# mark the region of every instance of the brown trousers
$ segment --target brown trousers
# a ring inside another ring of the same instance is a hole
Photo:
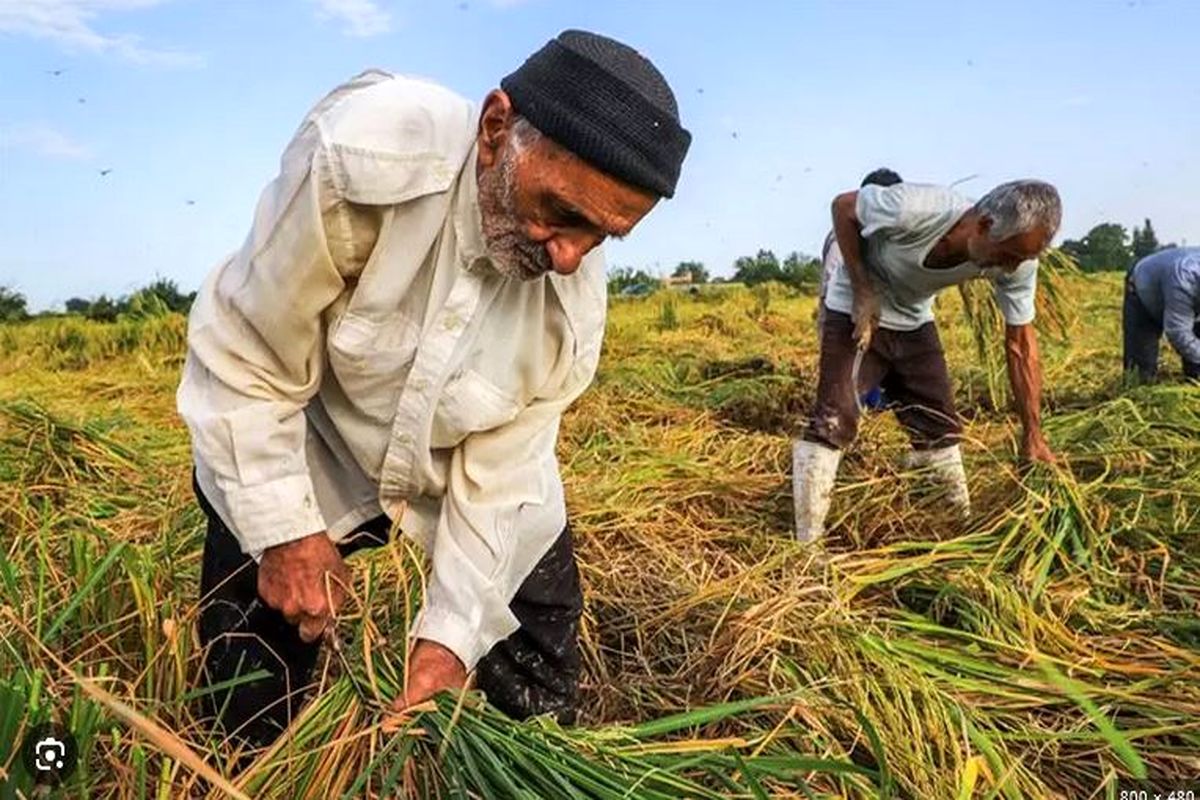
[[[803,439],[837,449],[845,449],[856,437],[859,416],[858,399],[860,393],[876,386],[881,386],[890,407],[909,435],[914,448],[921,450],[945,447],[959,443],[962,429],[954,404],[952,388],[944,355],[935,324],[930,322],[912,331],[876,330],[861,363],[856,386],[852,374],[856,351],[853,335],[853,324],[849,315],[824,308],[821,342],[817,399]]]

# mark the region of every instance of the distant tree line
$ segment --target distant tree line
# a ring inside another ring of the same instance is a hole
[[[777,281],[798,288],[815,288],[819,285],[821,273],[821,263],[819,259],[796,252],[789,253],[781,262],[770,249],[761,249],[753,256],[742,256],[735,261],[732,281],[750,286],[771,281]]]
[[[70,315],[78,315],[94,321],[112,322],[121,317],[138,318],[161,316],[172,312],[187,313],[195,298],[195,292],[183,293],[173,280],[161,278],[128,295],[113,297],[104,294],[91,298],[73,297],[65,302],[65,312]],[[21,292],[5,287],[0,287],[0,322],[12,322],[25,320],[35,316],[57,316],[56,312],[45,312],[35,315],[28,313],[27,300]]]
[[[105,294],[92,298],[74,297],[66,301],[65,307],[67,314],[78,314],[92,320],[107,322],[115,321],[119,317],[151,317],[173,312],[187,313],[195,297],[195,292],[183,293],[172,279],[160,278],[132,294],[111,298]]]
[[[1142,227],[1134,226],[1131,232],[1120,224],[1109,222],[1096,225],[1081,240],[1068,239],[1063,242],[1062,249],[1074,257],[1084,271],[1127,270],[1133,263],[1159,250],[1177,246],[1173,243],[1161,245],[1150,219],[1145,219]]]
[[[762,249],[752,256],[744,256],[736,259],[733,265],[733,274],[731,278],[712,277],[703,263],[696,261],[680,261],[670,274],[672,279],[685,279],[690,276],[690,284],[703,284],[738,283],[750,286],[771,281],[776,281],[801,289],[815,290],[819,284],[821,272],[820,259],[795,252],[789,254],[781,261],[770,249]],[[619,294],[631,289],[655,290],[664,284],[663,279],[651,274],[645,269],[626,266],[610,270],[608,277],[608,290],[610,294]]]
[[[698,261],[680,261],[671,272],[671,277],[678,280],[689,276],[692,284],[735,282],[750,286],[773,280],[804,290],[815,290],[820,282],[821,264],[819,259],[793,251],[781,260],[770,249],[761,249],[754,255],[735,259],[732,278],[713,278],[703,263]],[[1139,259],[1175,244],[1161,245],[1150,219],[1145,219],[1144,224],[1129,231],[1120,224],[1109,222],[1096,225],[1081,239],[1067,239],[1061,248],[1074,257],[1085,271],[1126,270]],[[85,317],[92,320],[112,322],[121,317],[156,316],[172,312],[188,313],[196,292],[183,293],[173,280],[160,278],[131,294],[113,297],[103,294],[91,298],[73,297],[65,302],[66,313]],[[609,271],[608,278],[609,294],[619,294],[629,289],[651,291],[661,287],[665,281],[642,268],[624,266]],[[0,286],[0,322],[20,321],[35,316],[53,315],[53,311],[31,316],[25,296],[12,288]]]

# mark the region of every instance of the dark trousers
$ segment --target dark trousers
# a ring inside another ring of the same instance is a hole
[[[935,324],[930,322],[912,331],[875,330],[869,347],[863,356],[855,384],[853,370],[856,353],[851,316],[826,308],[822,325],[818,383],[816,403],[803,438],[836,449],[843,449],[856,438],[859,415],[857,402],[860,393],[879,385],[916,449],[933,449],[957,444],[961,437],[962,427],[955,408],[948,368]]]
[[[286,622],[279,612],[269,608],[257,596],[257,563],[241,552],[239,544],[196,486],[197,498],[208,519],[201,574],[200,642],[205,649],[203,685],[218,688],[202,697],[203,715],[228,735],[253,746],[266,746],[280,734],[299,711],[322,645],[301,641],[297,627]],[[475,684],[495,707],[516,718],[550,713],[566,724],[573,723],[577,707],[580,660],[577,639],[583,600],[569,525],[521,586],[510,607],[522,627],[495,647],[477,664]],[[384,515],[368,522],[337,546],[343,557],[364,548],[385,545],[391,521]],[[237,677],[264,670],[269,675],[238,684]]]
[[[1123,309],[1123,365],[1126,372],[1135,371],[1139,378],[1145,381],[1152,381],[1157,377],[1160,341],[1163,334],[1161,320],[1155,318],[1144,306],[1136,294],[1131,270],[1126,276]]]
[[[1160,342],[1163,335],[1162,322],[1148,311],[1137,296],[1131,272],[1126,276],[1123,307],[1123,365],[1126,372],[1135,372],[1142,381],[1152,381],[1157,378]],[[1186,377],[1194,379],[1200,378],[1200,363],[1185,362],[1183,366]],[[1196,334],[1200,337],[1200,322],[1196,327]]]

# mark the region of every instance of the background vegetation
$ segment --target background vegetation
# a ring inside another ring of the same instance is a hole
[[[712,797],[1112,798],[1120,781],[1145,775],[1165,787],[1200,774],[1200,389],[1177,384],[1179,364],[1169,353],[1164,385],[1126,388],[1119,369],[1120,275],[1066,276],[1063,315],[1042,314],[1047,432],[1063,466],[1023,473],[1015,467],[1015,421],[996,397],[982,298],[947,292],[937,306],[968,434],[966,458],[977,513],[966,523],[949,518],[921,475],[903,470],[904,437],[889,414],[871,416],[845,461],[824,546],[805,550],[791,540],[789,438],[799,432],[815,388],[814,299],[782,283],[613,300],[606,350],[597,382],[565,419],[559,449],[586,590],[584,727],[571,731],[505,722],[470,700],[449,699],[406,721],[380,712],[402,678],[404,631],[420,589],[419,558],[402,542],[353,560],[357,597],[340,623],[345,655],[323,654],[313,701],[288,737],[270,752],[239,756],[201,730],[192,714],[200,658],[194,630],[202,521],[191,497],[187,435],[174,414],[173,394],[184,352],[184,318],[172,312],[100,322],[72,317],[0,326],[0,780],[3,798],[30,790],[14,746],[34,722],[53,717],[80,736],[84,767],[62,797],[255,797]]]

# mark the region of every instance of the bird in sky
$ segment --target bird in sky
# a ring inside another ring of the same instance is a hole
[[[50,70],[46,70],[46,74],[48,74],[56,77],[60,76],[68,70],[65,68],[60,68],[58,69]]]
[[[108,168],[104,169],[99,169],[99,173],[101,177],[107,176],[108,174],[112,172],[112,168]]]

